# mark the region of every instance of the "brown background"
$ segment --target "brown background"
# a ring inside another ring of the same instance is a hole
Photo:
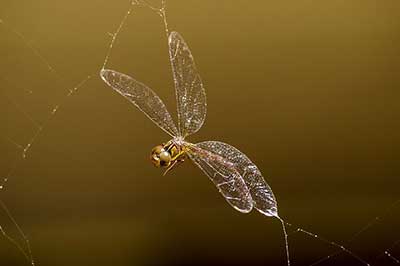
[[[169,138],[140,112],[104,84],[97,76],[110,40],[108,33],[114,31],[129,5],[129,1],[49,1],[23,1],[1,0],[0,16],[6,24],[0,25],[1,135],[24,145],[28,142],[35,129],[17,106],[40,123],[45,122],[55,104],[64,103],[34,144],[26,159],[19,166],[0,195],[30,238],[37,265],[285,265],[282,233],[279,222],[255,212],[245,215],[235,211],[228,205],[205,176],[189,162],[164,177],[149,163],[148,154],[151,148]],[[194,142],[209,139],[221,140],[234,145],[244,152],[260,167],[278,200],[281,215],[287,221],[343,244],[373,218],[381,214],[385,218],[356,237],[349,247],[375,265],[395,265],[381,253],[400,238],[399,229],[400,205],[385,210],[399,198],[399,149],[400,21],[398,1],[226,1],[170,1],[168,8],[169,26],[183,35],[191,48],[205,85],[208,98],[208,113],[204,128],[190,140]],[[147,9],[137,9],[130,17],[115,46],[108,66],[131,75],[154,88],[175,116],[175,104],[173,86],[168,62],[166,42],[160,18]],[[319,241],[297,233],[289,237],[293,265],[307,265],[337,250]],[[20,253],[4,238],[0,238],[0,265],[27,265]],[[7,141],[1,141],[0,175],[6,176],[19,151]],[[52,73],[10,29],[16,30],[50,62],[56,71]],[[362,265],[347,256],[339,256],[320,265]],[[73,97],[65,98],[66,92],[90,73],[94,75]],[[2,211],[0,223],[14,237],[21,240]],[[399,257],[400,249],[398,244],[391,252]]]

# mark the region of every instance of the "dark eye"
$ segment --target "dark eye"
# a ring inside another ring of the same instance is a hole
[[[169,152],[165,151],[164,151],[159,154],[160,164],[162,166],[167,166],[169,165],[171,160],[171,156]]]
[[[155,154],[159,155],[163,150],[163,146],[159,145],[153,148],[151,153],[154,154]]]

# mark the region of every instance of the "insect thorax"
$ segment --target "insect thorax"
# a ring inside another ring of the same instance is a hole
[[[165,144],[159,145],[153,148],[151,154],[150,158],[153,164],[157,167],[162,167],[167,168],[173,165],[178,161],[182,161],[184,157],[184,153],[182,149],[182,143],[178,140],[174,139],[169,141]]]

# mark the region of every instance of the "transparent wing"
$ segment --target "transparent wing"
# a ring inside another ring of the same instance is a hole
[[[168,39],[170,59],[171,63],[175,86],[177,103],[178,123],[179,132],[182,137],[185,137],[194,133],[200,129],[204,122],[206,114],[206,97],[202,82],[199,74],[197,71],[193,57],[186,43],[180,34],[176,32],[171,32]]]
[[[127,99],[137,107],[157,125],[171,136],[178,136],[178,131],[170,115],[161,99],[149,88],[145,85],[135,80],[129,76],[115,71],[114,70],[102,69],[100,75],[103,81]]]
[[[244,181],[241,175],[234,166],[232,162],[229,161],[217,154],[207,150],[205,150],[194,144],[188,144],[188,155],[195,164],[210,178],[227,201],[237,210],[244,213],[250,212],[253,206],[252,199],[249,190]]]
[[[277,217],[277,203],[274,195],[271,189],[264,179],[261,173],[255,164],[244,154],[237,149],[225,143],[216,141],[207,141],[195,144],[195,151],[199,150],[198,155],[194,158],[191,157],[196,163],[201,165],[201,169],[205,165],[209,165],[219,174],[222,168],[222,173],[225,173],[225,168],[232,168],[236,171],[230,170],[227,173],[235,172],[240,178],[236,177],[237,180],[243,180],[251,196],[252,204],[257,210],[265,215]],[[234,183],[232,180],[232,187],[242,187],[243,184],[239,183]],[[224,165],[232,165],[228,167]],[[242,188],[238,188],[238,190],[242,190]]]

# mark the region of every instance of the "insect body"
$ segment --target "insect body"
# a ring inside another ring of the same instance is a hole
[[[157,167],[161,167],[166,168],[164,175],[168,172],[174,167],[185,160],[185,151],[184,146],[180,144],[177,140],[173,139],[165,144],[159,145],[153,148],[151,152],[150,158],[153,164]]]
[[[137,107],[160,128],[173,138],[165,144],[154,147],[151,152],[150,159],[155,166],[166,169],[164,174],[188,158],[208,176],[228,202],[237,210],[244,213],[250,212],[254,208],[265,215],[278,217],[276,201],[271,189],[264,179],[256,165],[244,154],[230,145],[219,141],[206,141],[195,144],[185,141],[188,136],[197,132],[203,125],[206,114],[206,94],[199,74],[195,65],[193,57],[188,46],[180,34],[176,32],[171,32],[168,37],[169,57],[171,63],[175,87],[177,105],[178,127],[174,122],[165,105],[155,92],[144,84],[123,73],[103,68],[100,73],[101,78],[110,86]]]

